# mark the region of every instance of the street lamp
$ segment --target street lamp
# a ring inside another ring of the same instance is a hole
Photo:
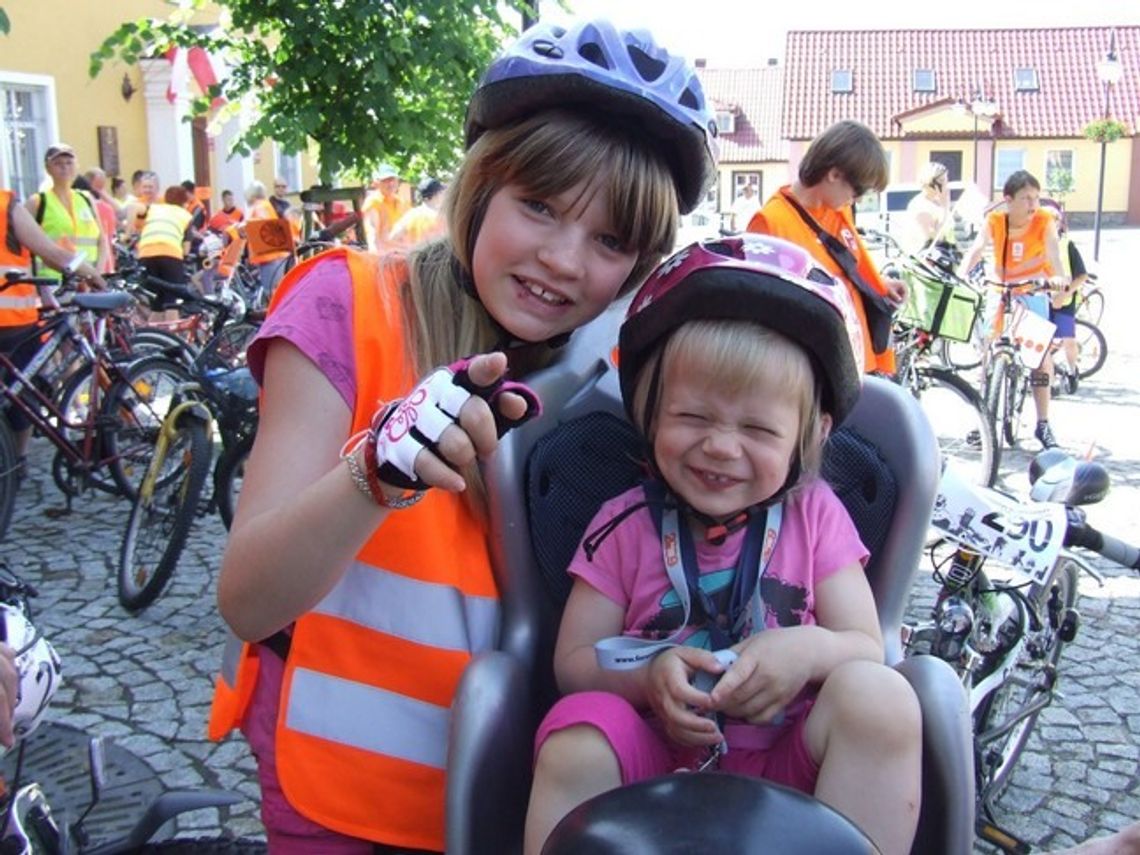
[[[1110,103],[1111,87],[1121,80],[1123,69],[1117,56],[1115,46],[1115,28],[1111,33],[1109,50],[1105,58],[1097,63],[1096,68],[1098,78],[1104,85],[1104,118],[1106,122],[1110,117]],[[1094,261],[1099,260],[1100,233],[1103,202],[1107,138],[1102,135],[1101,144],[1100,163],[1097,204],[1094,223],[1094,244],[1093,257]]]
[[[989,119],[994,117],[998,111],[996,103],[984,95],[983,90],[979,87],[972,92],[969,107],[974,119],[973,144],[973,181],[976,187],[978,180],[978,149],[979,133],[978,120],[979,116]]]

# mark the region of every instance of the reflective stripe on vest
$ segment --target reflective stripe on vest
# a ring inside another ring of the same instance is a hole
[[[335,616],[408,641],[446,650],[480,652],[491,649],[499,621],[499,602],[492,598],[465,595],[453,587],[423,582],[355,561],[331,592],[312,610],[316,613]]]
[[[35,286],[24,284],[9,287],[0,292],[0,327],[13,327],[31,325],[38,320],[40,303]],[[18,244],[14,235],[9,234],[9,229],[12,206],[16,204],[13,193],[6,190],[0,190],[0,268],[16,268],[27,271],[31,264],[31,257],[27,250],[21,247],[17,252],[12,247]]]
[[[71,210],[70,214],[54,191],[49,189],[44,191],[44,215],[42,225],[43,230],[56,244],[70,252],[80,252],[92,266],[97,262],[100,236],[101,232],[93,204],[77,190],[70,190]],[[39,272],[40,276],[59,279],[61,274],[53,270],[46,269]]]
[[[138,243],[138,258],[167,257],[180,259],[184,257],[183,246],[186,230],[192,219],[191,213],[179,206],[162,203],[155,203],[150,206]]]

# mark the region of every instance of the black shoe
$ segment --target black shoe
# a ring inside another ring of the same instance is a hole
[[[1043,448],[1047,449],[1059,446],[1047,421],[1039,421],[1034,433],[1036,439],[1042,443]]]
[[[1074,371],[1067,374],[1066,381],[1067,379],[1067,390],[1069,394],[1074,394],[1077,392],[1079,385],[1079,375]]]
[[[982,444],[981,433],[979,429],[971,429],[966,436],[966,443],[969,448],[981,448]]]

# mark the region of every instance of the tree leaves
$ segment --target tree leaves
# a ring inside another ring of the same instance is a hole
[[[89,58],[92,77],[114,58],[131,65],[143,58],[163,56],[170,47],[201,47],[225,59],[231,70],[217,92],[230,102],[251,103],[253,116],[235,142],[241,150],[251,150],[271,138],[288,151],[304,151],[313,140],[319,148],[322,180],[331,183],[340,172],[365,176],[383,161],[395,164],[407,174],[449,172],[462,152],[462,125],[466,106],[479,75],[516,27],[503,18],[503,9],[518,11],[529,5],[525,0],[510,0],[502,6],[474,0],[215,0],[225,25],[209,29],[188,25],[188,13],[202,8],[202,0],[165,21],[139,20],[119,26]],[[208,109],[211,98],[200,98],[191,107],[199,113]]]

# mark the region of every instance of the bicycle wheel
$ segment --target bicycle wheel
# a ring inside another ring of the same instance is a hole
[[[106,376],[95,374],[93,363],[86,363],[65,380],[55,402],[62,418],[56,426],[63,438],[84,454],[83,466],[79,467],[61,450],[57,450],[52,466],[53,480],[64,495],[75,497],[84,485],[112,494],[120,492],[118,484],[93,464],[104,457],[103,427],[96,417],[91,437],[85,435],[91,414],[92,401],[98,400],[98,395],[93,386],[96,376]],[[92,446],[84,451],[84,444],[90,440]]]
[[[1030,388],[1028,376],[1028,369],[1015,360],[1012,364],[1012,368],[1007,380],[1008,390],[1005,401],[1006,409],[1003,419],[1005,439],[1011,447],[1017,444],[1022,434],[1025,404]]]
[[[1001,795],[1030,736],[1040,711],[1036,709],[1018,720],[1018,710],[1044,699],[1046,705],[1051,699],[1057,674],[1057,667],[1065,642],[1062,637],[1061,624],[1067,610],[1073,608],[1076,602],[1079,571],[1076,564],[1062,558],[1060,569],[1054,574],[1054,583],[1059,609],[1052,613],[1044,602],[1041,626],[1034,631],[1024,614],[1021,630],[1029,636],[1012,673],[981,701],[974,715],[977,787],[978,799],[988,806]]]
[[[1107,356],[1107,346],[1105,338],[1102,332],[1096,325],[1082,319],[1076,319],[1076,339],[1078,346],[1077,370],[1079,379],[1085,379],[1093,375],[1103,367]]]
[[[1010,443],[1007,419],[1009,410],[1008,401],[1012,377],[1016,372],[1015,357],[1011,351],[997,350],[991,354],[985,377],[984,401],[995,426],[995,433]]]
[[[191,376],[186,367],[164,357],[144,357],[126,367],[109,391],[101,409],[101,416],[106,424],[103,435],[105,452],[110,473],[122,494],[133,501],[138,485],[150,461],[161,424],[172,405],[180,399],[181,387],[190,382]]]
[[[197,362],[198,367],[203,370],[224,368],[230,369],[246,366],[246,350],[249,343],[258,331],[259,325],[242,321],[225,325],[202,349]]]
[[[17,453],[15,437],[2,409],[0,409],[0,543],[4,540],[13,514],[20,477],[21,462]]]
[[[1099,325],[1102,319],[1105,305],[1103,293],[1099,288],[1094,287],[1085,290],[1077,306],[1076,315],[1078,322],[1084,320],[1094,325]]]
[[[964,380],[949,370],[925,366],[916,368],[916,396],[934,431],[944,460],[952,464],[974,483],[991,487],[997,475],[1000,459],[1000,446],[992,419],[984,401],[977,391]]]
[[[150,605],[161,593],[171,578],[197,513],[199,502],[211,462],[211,446],[204,421],[187,413],[178,420],[173,438],[166,450],[166,459],[175,463],[178,476],[158,480],[151,495],[139,494],[134,501],[122,543],[118,568],[118,597],[122,606],[134,614]]]
[[[190,365],[198,354],[197,348],[183,338],[171,332],[153,327],[143,327],[136,330],[129,339],[132,356],[138,358],[149,356],[164,356],[180,363]]]
[[[244,438],[224,452],[219,459],[214,475],[214,497],[225,528],[229,530],[231,526],[245,467],[253,442],[253,435]]]
[[[152,853],[166,855],[261,855],[268,852],[267,842],[249,838],[232,838],[222,837],[212,838],[200,837],[198,838],[178,838],[144,845],[136,851],[141,855],[148,855]]]

